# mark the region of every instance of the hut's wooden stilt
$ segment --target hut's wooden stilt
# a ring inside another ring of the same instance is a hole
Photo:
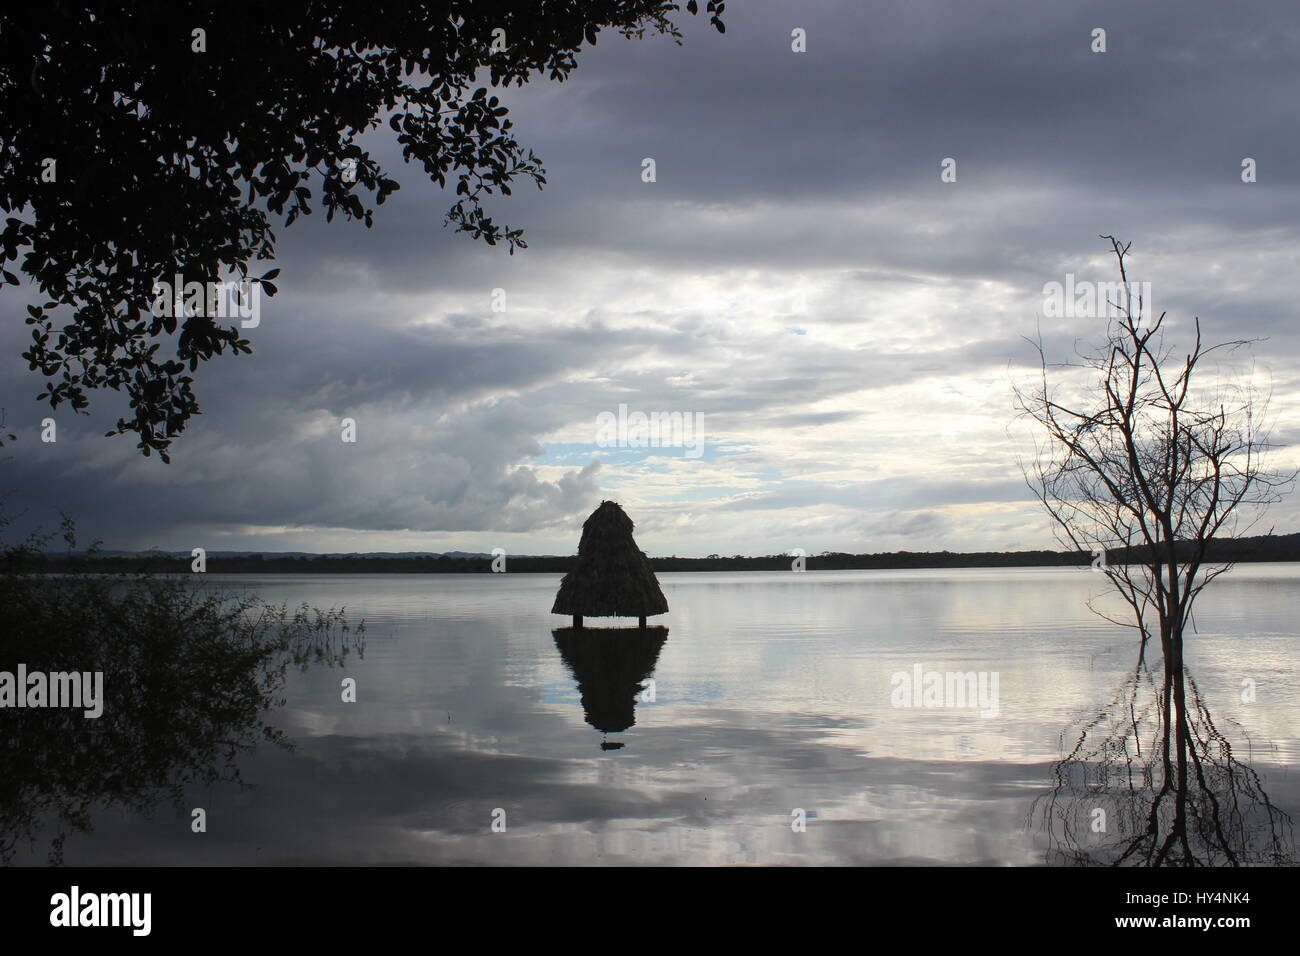
[[[646,622],[646,616],[643,615],[639,617],[639,629],[645,629],[647,625]]]
[[[575,629],[579,629],[583,627],[583,619],[582,615],[575,614],[573,617],[573,626]]]

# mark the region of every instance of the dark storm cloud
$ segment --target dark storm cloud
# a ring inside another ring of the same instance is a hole
[[[403,185],[381,231],[305,223],[319,238],[308,248],[351,259],[362,232],[368,264],[389,281],[424,277],[431,286],[457,282],[438,266],[447,255],[474,277],[501,276],[568,246],[601,250],[613,258],[651,254],[681,266],[762,261],[863,264],[863,253],[924,275],[1040,275],[1045,256],[1076,257],[1104,224],[1125,235],[1164,222],[1256,230],[1295,222],[1295,186],[1300,177],[1290,161],[1300,13],[1276,2],[1222,5],[1174,3],[1051,5],[1036,2],[964,3],[888,0],[878,3],[746,3],[724,37],[695,31],[681,48],[664,41],[629,42],[607,36],[585,54],[574,80],[557,87],[537,85],[505,94],[522,137],[544,157],[552,180],[542,193],[528,187],[498,209],[536,237],[535,251],[507,263],[440,230],[444,198],[424,187],[385,137],[376,137]],[[1245,154],[1259,159],[1269,188],[1244,196],[1236,173]],[[725,244],[683,234],[674,221],[694,211],[715,213],[708,227]],[[836,217],[848,210],[893,229],[846,239]],[[977,208],[995,190],[1035,199],[1035,212]],[[938,187],[939,161],[954,156],[969,203]],[[983,234],[1020,246],[999,254],[975,242],[933,242],[936,233],[954,238]],[[737,231],[727,217],[771,205],[763,228]],[[789,53],[789,30],[798,25],[809,33],[809,53]],[[654,156],[660,173],[653,187],[640,182],[640,161]],[[1089,53],[1090,31],[1108,28],[1108,53]]]

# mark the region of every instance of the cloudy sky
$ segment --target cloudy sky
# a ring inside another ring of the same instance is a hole
[[[59,409],[57,442],[41,443],[40,381],[24,365],[26,291],[0,297],[0,397],[12,432],[0,478],[10,511],[51,527],[63,509],[109,548],[308,550],[453,550],[572,553],[582,519],[605,497],[620,501],[638,524],[638,541],[649,554],[1016,549],[1051,545],[1050,528],[1020,478],[1012,383],[1028,376],[1035,355],[1023,337],[1038,333],[1059,358],[1104,333],[1104,320],[1044,317],[1044,283],[1115,278],[1104,233],[1133,241],[1132,274],[1148,282],[1175,338],[1199,315],[1208,340],[1254,337],[1254,374],[1271,388],[1279,464],[1294,463],[1300,395],[1295,277],[1300,245],[1300,156],[1296,148],[1300,8],[1287,0],[1044,3],[1040,0],[746,0],[728,5],[726,35],[684,16],[685,44],[602,35],[568,82],[503,92],[520,138],[542,157],[550,182],[492,207],[509,225],[525,227],[530,247],[514,257],[441,228],[450,197],[402,163],[385,127],[366,144],[403,185],[369,229],[316,215],[278,232],[279,295],[263,302],[252,355],[211,362],[196,385],[204,411],[174,447],[172,465],[140,457],[131,439],[102,437],[126,402],[102,393],[88,418]],[[682,413],[703,424],[701,449],[601,447],[598,419],[627,411]],[[1300,531],[1294,500],[1270,512],[1278,531]],[[341,441],[341,419],[355,419],[357,442]],[[1242,183],[1245,157],[1256,160],[1257,183]],[[1094,28],[1106,29],[1106,53],[1092,53]],[[794,29],[806,30],[806,53],[791,50]],[[956,182],[940,180],[944,159],[955,159]],[[643,159],[655,160],[656,181],[642,181]]]

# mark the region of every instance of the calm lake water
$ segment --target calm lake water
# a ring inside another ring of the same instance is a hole
[[[275,603],[346,606],[350,621],[366,621],[364,657],[289,673],[283,703],[267,719],[286,732],[291,748],[263,743],[237,760],[243,782],[190,787],[181,802],[207,811],[207,833],[191,833],[190,814],[162,800],[151,813],[97,807],[88,832],[68,834],[63,851],[67,864],[1043,864],[1052,844],[1032,812],[1082,725],[1115,695],[1135,661],[1134,635],[1094,616],[1084,604],[1105,582],[1085,569],[965,569],[789,573],[669,573],[659,576],[672,611],[658,620],[669,633],[578,638],[552,635],[567,620],[548,614],[559,575],[427,575],[207,576],[222,587],[253,590]],[[1300,813],[1300,677],[1296,668],[1300,565],[1244,565],[1217,581],[1201,596],[1187,665],[1215,722],[1282,811]],[[900,707],[891,674],[924,671],[997,674],[997,707]],[[44,863],[47,847],[38,844],[15,862]],[[356,702],[342,701],[342,679],[356,681]],[[1243,681],[1253,682],[1255,700],[1243,700]],[[802,809],[807,829],[791,827]]]

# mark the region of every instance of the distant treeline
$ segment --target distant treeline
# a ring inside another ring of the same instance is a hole
[[[333,555],[321,556],[208,555],[205,563],[209,573],[491,573],[492,557]],[[874,554],[828,553],[808,556],[804,563],[808,570],[894,569],[927,568],[1059,566],[1091,565],[1095,559],[1091,553],[1036,550],[1012,552],[894,552]],[[44,554],[23,556],[24,570],[53,573],[142,571],[166,573],[190,573],[191,557],[147,554],[105,556]],[[1287,561],[1300,560],[1300,533],[1278,536],[1261,536],[1212,542],[1208,560],[1218,562]],[[654,557],[649,559],[655,571],[741,571],[790,570],[794,559],[788,555],[713,557],[702,558]],[[573,566],[577,556],[553,557],[505,556],[507,573],[565,573]],[[1142,549],[1108,551],[1107,562],[1117,564],[1142,559]]]

